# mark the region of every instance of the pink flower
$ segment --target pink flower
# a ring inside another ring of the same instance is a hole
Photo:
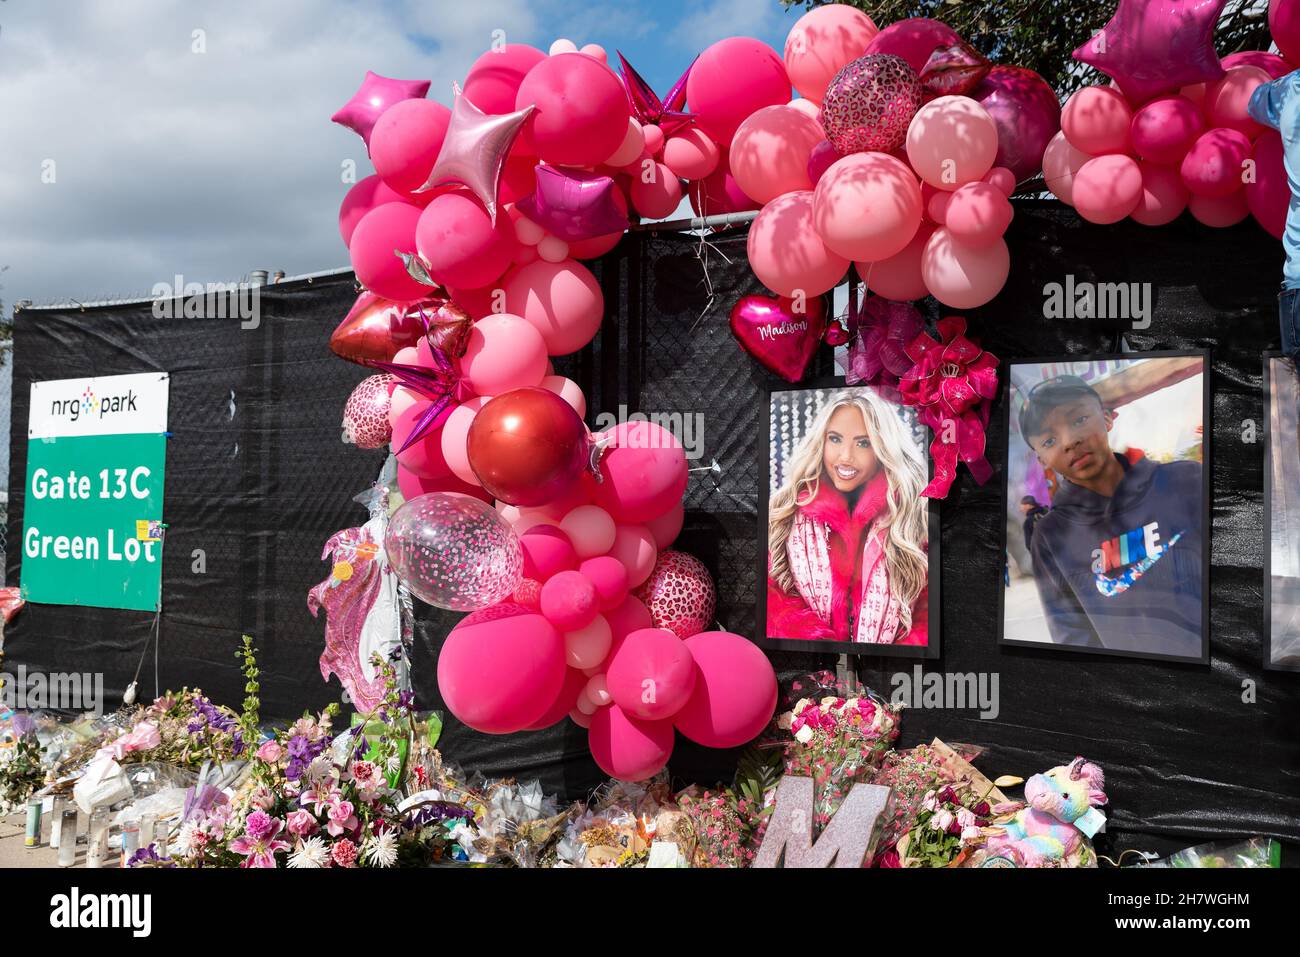
[[[275,820],[260,809],[251,813],[245,821],[244,832],[255,841],[261,841],[279,830],[275,826]]]
[[[318,788],[304,791],[299,798],[300,805],[304,806],[311,805],[313,813],[319,814],[331,804],[342,797],[337,790],[326,791]]]
[[[331,850],[331,856],[335,864],[340,867],[351,868],[355,866],[358,854],[358,848],[349,840],[345,839],[333,843]]]
[[[284,822],[259,811],[254,811],[245,822],[245,833],[230,843],[229,848],[232,852],[244,856],[245,860],[241,863],[241,867],[276,868],[275,853],[289,850],[291,845],[277,836],[284,827]]]
[[[332,836],[337,837],[351,831],[357,827],[358,821],[354,814],[354,807],[351,802],[342,800],[335,800],[328,806],[328,818],[327,831]]]
[[[315,833],[320,828],[314,816],[308,811],[304,809],[299,809],[290,813],[287,817],[287,827],[290,833],[300,837],[306,837]]]
[[[250,797],[251,806],[267,812],[273,808],[276,800],[275,794],[267,787],[263,785],[259,785],[252,793]]]
[[[936,830],[946,832],[955,821],[953,814],[947,808],[940,808],[932,817],[929,823],[932,828]]]
[[[899,854],[895,847],[892,847],[877,856],[875,862],[876,866],[882,868],[901,868],[901,862]]]
[[[256,753],[257,758],[265,762],[273,764],[277,763],[281,760],[285,753],[283,748],[276,740],[269,740],[262,745]]]
[[[351,767],[351,772],[354,782],[364,791],[375,791],[384,784],[384,780],[373,761],[354,761]]]

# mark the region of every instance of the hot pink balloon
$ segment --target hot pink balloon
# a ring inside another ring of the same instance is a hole
[[[1267,130],[1255,141],[1252,156],[1255,161],[1255,179],[1246,184],[1245,190],[1250,211],[1264,229],[1280,240],[1283,236],[1291,197],[1283,161],[1283,149],[1280,135],[1277,131]]]
[[[1221,79],[1208,85],[1203,106],[1208,123],[1212,127],[1220,127],[1234,129],[1253,139],[1265,128],[1249,116],[1247,110],[1250,98],[1256,88],[1271,81],[1272,77],[1263,67],[1242,64],[1229,69]]]
[[[1131,218],[1142,225],[1155,226],[1164,225],[1176,219],[1186,207],[1189,195],[1177,167],[1159,165],[1144,161],[1139,164],[1142,172],[1142,193],[1135,208],[1130,214]]]
[[[476,322],[470,331],[465,354],[459,361],[460,368],[470,388],[480,396],[493,396],[516,389],[539,385],[544,377],[548,361],[544,339],[534,326],[522,318],[506,314],[488,316]]]
[[[524,44],[510,43],[492,49],[482,54],[471,66],[466,76],[463,93],[484,113],[502,114],[514,112],[518,90],[528,72],[547,57],[542,51]]]
[[[430,85],[430,81],[410,81],[384,77],[368,70],[361,86],[349,101],[331,117],[332,121],[356,131],[369,146],[373,128],[383,112],[396,103],[408,99],[426,97]]]
[[[445,462],[455,476],[472,485],[481,485],[469,463],[467,452],[467,438],[469,429],[478,411],[486,404],[490,397],[476,397],[463,402],[452,411],[440,430],[440,442]]]
[[[632,204],[644,219],[662,219],[667,217],[679,206],[682,196],[682,187],[680,181],[669,167],[662,163],[655,162],[648,170],[640,172],[632,178],[630,194]]]
[[[732,174],[746,195],[764,203],[786,192],[812,189],[808,168],[811,152],[825,138],[820,123],[805,113],[786,105],[765,107],[755,112],[742,123],[732,141],[728,155]]]
[[[593,758],[602,770],[616,780],[641,781],[652,777],[663,769],[671,755],[674,742],[673,725],[671,721],[646,721],[629,716],[615,703],[597,710],[592,716],[589,731],[589,744]]]
[[[605,509],[621,525],[639,525],[666,513],[680,503],[688,478],[685,453],[679,441],[671,433],[652,422],[633,421],[619,424],[602,435],[611,441],[601,456],[599,467],[603,480],[599,483],[586,478],[586,485],[595,503]]]
[[[363,216],[377,206],[392,202],[407,202],[407,198],[388,187],[378,175],[373,174],[363,178],[349,189],[340,207],[338,220],[340,233],[346,246],[350,244],[351,235]]]
[[[394,250],[414,254],[416,250],[416,231],[422,212],[418,207],[405,203],[387,203],[376,207],[364,215],[353,232],[349,250],[352,266],[358,281],[369,290],[387,299],[409,301],[427,297],[431,289],[410,276]]]
[[[670,547],[681,532],[684,523],[685,513],[684,507],[679,501],[661,516],[643,523],[651,533],[657,548],[661,551]]]
[[[629,588],[637,588],[652,574],[657,557],[657,551],[653,538],[646,527],[642,525],[621,525],[617,527],[614,543],[609,554],[618,559],[627,569]]]
[[[808,179],[815,187],[827,170],[842,157],[828,140],[824,139],[814,147],[809,156],[807,166]]]
[[[574,242],[614,234],[616,242],[628,225],[627,208],[621,192],[611,176],[580,170],[560,169],[543,164],[535,167],[535,188],[530,196],[521,201],[516,208],[527,220],[566,242]]]
[[[435,430],[407,446],[407,441],[416,425],[424,415],[430,403],[422,397],[418,397],[412,402],[406,404],[396,416],[392,430],[392,448],[400,464],[420,476],[428,478],[444,478],[452,474],[443,454],[440,434]],[[398,388],[397,396],[409,395],[408,389]],[[401,399],[394,402],[397,406]]]
[[[1245,188],[1224,196],[1191,195],[1188,202],[1188,210],[1194,218],[1204,225],[1216,228],[1226,228],[1241,222],[1249,215],[1250,210]]]
[[[615,73],[604,64],[588,56],[566,54],[546,58],[533,67],[523,79],[516,98],[516,110],[532,104],[538,108],[526,125],[524,137],[535,153],[548,163],[575,166],[588,166],[603,162],[619,149],[627,133],[627,122],[630,112],[623,85]]]
[[[1220,198],[1233,194],[1242,188],[1244,165],[1251,155],[1252,146],[1249,139],[1239,131],[1216,128],[1208,131],[1199,137],[1185,156],[1180,167],[1183,180],[1193,195]]]
[[[755,275],[769,289],[779,295],[794,297],[801,293],[805,298],[820,295],[837,285],[847,270],[849,259],[831,250],[818,233],[815,223],[813,190],[785,194],[767,203],[752,224],[747,239],[748,258]]]
[[[1057,133],[1049,143],[1044,153],[1043,162],[1044,181],[1050,191],[1065,203],[1071,204],[1073,179],[1079,168],[1093,157],[1071,145],[1063,131]]]
[[[1143,178],[1138,164],[1132,157],[1118,154],[1109,154],[1091,159],[1080,168],[1073,180],[1073,203],[1080,216],[1093,223],[1108,224],[1116,222],[1132,213],[1142,196]]]
[[[626,567],[615,557],[608,555],[602,555],[584,560],[579,567],[579,571],[591,582],[597,593],[600,612],[607,613],[622,605],[627,596],[629,587]]]
[[[652,617],[642,602],[630,594],[621,603],[612,610],[602,613],[610,625],[613,638],[611,652],[616,649],[629,634],[640,629],[653,627]]]
[[[383,114],[375,124],[370,143],[370,156],[378,174],[389,187],[401,194],[409,194],[424,184],[443,144],[451,118],[451,110],[435,100],[411,99],[399,102]]]
[[[708,175],[717,168],[721,154],[718,145],[701,130],[691,127],[677,133],[666,139],[663,149],[663,161],[676,177],[689,180],[698,180]]]
[[[532,526],[519,537],[524,557],[523,576],[543,583],[563,571],[575,570],[578,566],[578,557],[568,537],[557,526],[547,524]]]
[[[1126,153],[1129,148],[1129,132],[1133,117],[1131,108],[1121,92],[1111,87],[1101,86],[1089,86],[1076,91],[1065,104],[1061,117],[1061,127],[1070,143],[1078,149],[1093,156],[1111,153]]]
[[[953,190],[966,183],[981,179],[992,167],[998,151],[998,130],[988,112],[971,98],[953,95],[935,98],[919,110],[908,129],[906,140],[907,156],[913,168],[924,181],[940,189]]]
[[[575,707],[579,694],[585,686],[588,679],[580,670],[570,667],[566,669],[565,678],[560,691],[555,700],[541,716],[523,729],[525,731],[541,730],[552,726],[563,720]]]
[[[1003,194],[1009,198],[1014,194],[1017,184],[1017,180],[1013,172],[1005,167],[994,167],[984,176],[982,181],[989,183],[999,189]]]
[[[420,216],[416,233],[417,247],[431,277],[443,285],[454,282],[465,288],[482,288],[499,279],[511,264],[517,241],[508,218],[502,217],[494,225],[488,212],[477,199],[458,191],[436,196]]]
[[[1060,127],[1061,108],[1056,94],[1040,75],[1026,68],[997,64],[968,94],[988,112],[998,130],[998,149],[994,161],[997,166],[1009,168],[1016,183],[1028,180],[1040,171],[1045,148]]]
[[[576,631],[590,625],[599,612],[598,595],[590,580],[577,571],[561,571],[550,577],[542,586],[540,597],[541,612],[550,622],[563,632]]]
[[[1130,128],[1130,140],[1138,156],[1147,161],[1164,165],[1170,165],[1179,163],[1206,127],[1200,109],[1191,100],[1177,93],[1153,99],[1134,113]]]
[[[811,10],[800,18],[790,30],[784,46],[784,61],[789,79],[804,98],[820,100],[832,78],[843,66],[864,54],[880,30],[871,18],[858,9],[842,4],[828,4]]]
[[[589,343],[599,330],[604,312],[604,299],[599,285],[589,269],[571,259],[557,264],[539,260],[509,271],[502,284],[505,294],[505,309],[510,313],[521,316],[534,325],[543,336],[549,356],[566,355],[577,351]]]
[[[695,635],[684,642],[697,667],[696,686],[688,702],[674,717],[673,724],[690,740],[708,747],[729,748],[745,744],[762,732],[774,714],[778,693],[776,676],[766,655],[750,641],[732,633],[714,631]]]
[[[1292,63],[1300,62],[1300,3],[1295,0],[1270,0],[1267,13],[1270,34],[1284,57]]]
[[[921,264],[924,250],[935,228],[933,224],[922,222],[912,239],[902,251],[887,259],[874,262],[857,262],[856,268],[870,292],[888,299],[898,301],[911,301],[923,298],[929,294],[922,273]],[[943,193],[948,197],[954,194]]]
[[[968,309],[983,305],[995,297],[1005,284],[1010,268],[1009,251],[1004,240],[1000,238],[987,246],[975,247],[957,241],[945,227],[938,227],[931,236],[922,256],[922,275],[931,294],[942,303],[956,309]]]
[[[564,638],[545,618],[518,605],[502,604],[470,615],[450,631],[438,654],[437,673],[440,694],[450,711],[463,723],[480,732],[496,734],[514,733],[531,725],[548,712],[564,686],[566,675]]]
[[[1004,234],[1013,217],[1013,209],[1005,194],[992,184],[981,181],[967,184],[953,192],[945,210],[944,223],[955,239],[968,245],[981,246],[991,244]]]
[[[694,689],[697,669],[694,660],[681,639],[670,631],[657,628],[637,630],[628,635],[617,651],[607,662],[606,684],[613,701],[629,716],[654,721],[670,718],[684,707]]]
[[[922,218],[921,189],[911,169],[900,159],[881,153],[854,153],[836,162],[819,181],[814,194],[814,224],[818,234],[833,253],[850,259],[868,261],[889,258],[902,250],[914,236]]]
[[[719,145],[729,144],[743,121],[762,107],[789,103],[791,96],[790,82],[783,60],[772,49],[756,39],[745,37],[731,37],[716,42],[702,52],[692,68],[687,83],[687,98],[690,110],[696,114],[696,124]]]
[[[1273,80],[1292,72],[1292,68],[1284,58],[1275,54],[1262,51],[1241,51],[1221,58],[1221,66],[1226,70],[1241,65],[1257,66],[1265,70]]]
[[[963,41],[960,35],[948,25],[934,19],[914,17],[899,21],[884,28],[873,38],[865,52],[869,54],[880,53],[901,56],[918,74],[923,70],[935,48],[955,46]]]

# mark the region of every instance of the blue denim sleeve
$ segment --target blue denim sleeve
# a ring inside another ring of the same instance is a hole
[[[1248,104],[1248,113],[1255,121],[1274,129],[1279,129],[1282,109],[1295,77],[1293,73],[1259,86],[1253,91]]]

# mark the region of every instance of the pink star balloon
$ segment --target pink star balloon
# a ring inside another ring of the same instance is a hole
[[[620,62],[622,77],[634,118],[643,125],[658,125],[666,137],[692,123],[696,114],[682,110],[686,103],[686,85],[695,61],[691,63],[662,100],[658,96],[649,85],[622,55],[616,51]]]
[[[1187,85],[1216,80],[1224,75],[1213,41],[1214,28],[1227,0],[1120,0],[1116,12],[1101,31],[1073,52],[1074,58],[1107,74],[1117,81],[1126,97],[1137,105],[1164,93],[1175,92]]]
[[[425,183],[414,192],[420,193],[451,182],[466,185],[484,205],[495,225],[500,178],[511,147],[531,113],[537,108],[533,105],[506,114],[485,114],[466,97],[458,84],[453,84],[454,98],[451,119],[436,161]]]
[[[611,176],[576,169],[562,170],[543,164],[535,168],[536,189],[531,195],[519,201],[517,208],[530,220],[566,242],[574,242],[624,231],[630,225],[625,210],[620,208],[614,197],[619,190]]]
[[[431,82],[394,79],[381,76],[368,70],[361,86],[348,102],[331,117],[332,121],[352,129],[361,136],[368,147],[370,134],[377,119],[388,107],[401,100],[426,97]]]

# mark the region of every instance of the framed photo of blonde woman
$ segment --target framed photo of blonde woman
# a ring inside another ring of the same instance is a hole
[[[939,656],[939,578],[938,503],[921,496],[932,472],[929,454],[930,433],[914,412],[886,390],[831,381],[771,391],[762,420],[767,429],[766,467],[760,478],[758,644],[782,650],[932,658]]]

